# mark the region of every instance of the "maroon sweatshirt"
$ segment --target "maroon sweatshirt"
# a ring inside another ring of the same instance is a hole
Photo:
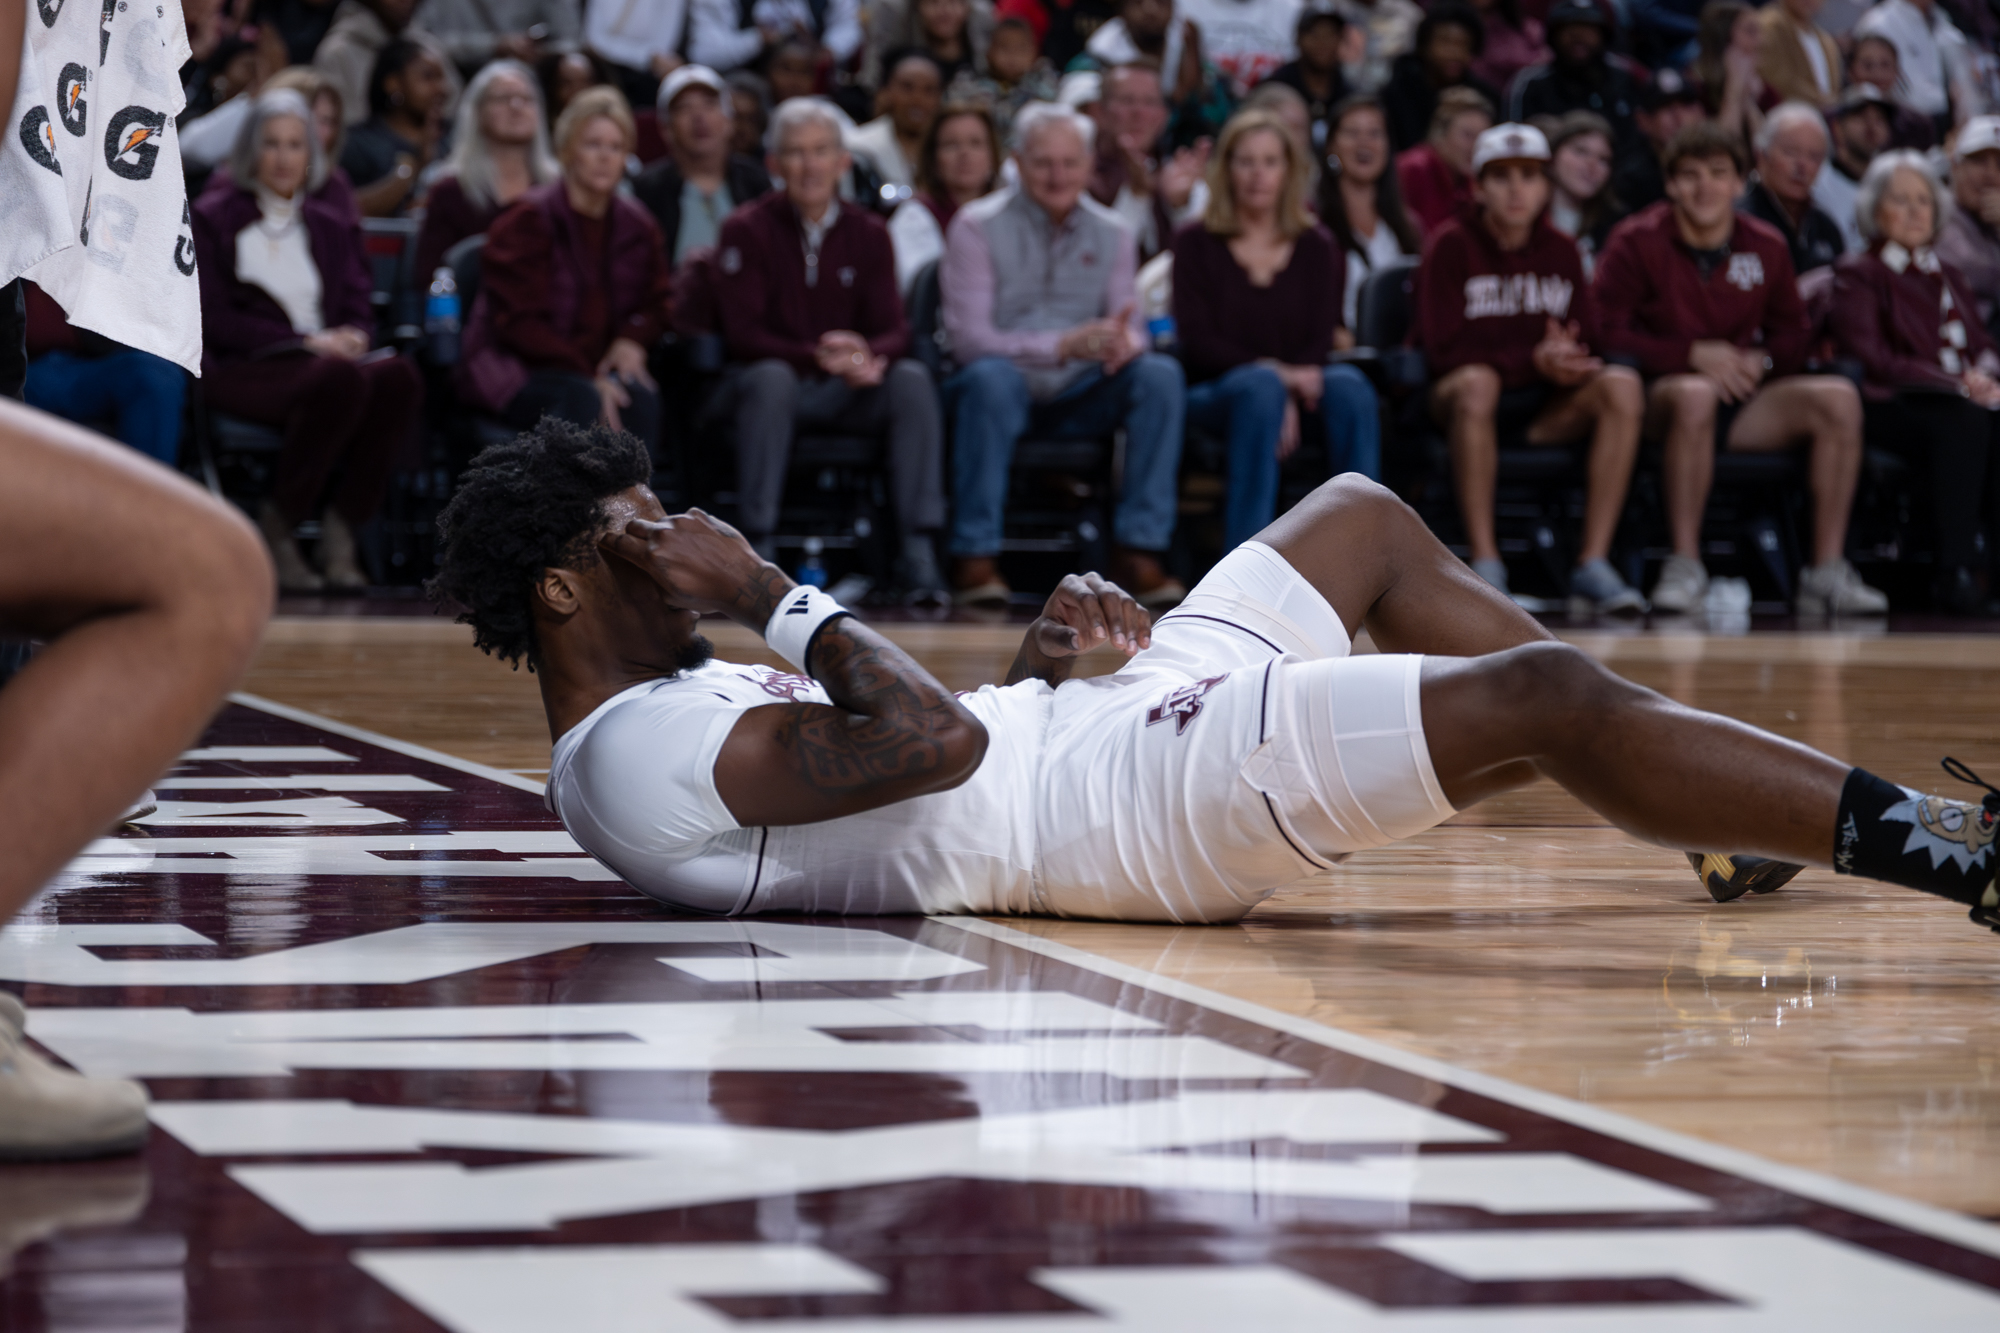
[[[897,286],[893,247],[884,224],[857,205],[845,202],[821,244],[816,285],[807,286],[803,227],[786,193],[775,191],[735,210],[724,222],[718,237],[715,293],[728,355],[732,361],[785,360],[804,375],[820,374],[814,352],[823,333],[842,329],[862,335],[877,354],[895,361],[909,349],[908,327]]]
[[[1963,365],[1971,366],[1995,345],[1980,321],[1962,276],[1949,265],[1941,264],[1937,273],[1925,273],[1911,262],[1899,273],[1882,258],[1883,243],[1878,241],[1866,253],[1844,256],[1835,262],[1831,326],[1841,354],[1859,361],[1864,368],[1863,394],[1872,401],[1886,401],[1902,390],[1961,393],[1961,377],[1944,369],[1941,353],[1945,345],[1943,329],[1948,319],[1958,322],[1965,340],[1958,352]],[[1948,282],[1953,308],[1947,316],[1942,299]]]
[[[1689,347],[1696,340],[1721,340],[1743,347],[1761,346],[1773,362],[1772,375],[1794,374],[1803,368],[1810,332],[1786,240],[1776,228],[1737,212],[1725,255],[1704,275],[1695,254],[1679,239],[1671,204],[1662,202],[1639,212],[1613,229],[1598,265],[1593,289],[1610,354],[1632,358],[1648,376],[1689,372]]]
[[[1542,381],[1533,364],[1533,350],[1546,336],[1548,319],[1579,323],[1585,344],[1596,345],[1596,323],[1575,242],[1549,225],[1545,215],[1537,219],[1523,248],[1504,252],[1481,219],[1477,206],[1467,206],[1429,236],[1417,273],[1414,341],[1424,350],[1431,374],[1438,377],[1469,364],[1486,364],[1500,374],[1505,389],[1524,388]]]

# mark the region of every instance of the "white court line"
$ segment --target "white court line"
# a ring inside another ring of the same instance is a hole
[[[937,916],[931,920],[1201,1006],[1481,1096],[1488,1097],[1630,1143],[2000,1258],[2000,1227],[1982,1220],[1659,1127],[1626,1115],[1406,1051],[1387,1044],[974,917]],[[247,694],[236,693],[231,701],[334,733],[540,795],[542,783]]]
[[[398,753],[485,778],[509,787],[542,795],[546,784],[522,777],[508,771],[480,764],[425,747],[398,740],[376,732],[338,722],[323,716],[247,693],[238,692],[229,695],[232,702]]]
[[[2000,1258],[2000,1226],[1957,1212],[1905,1198],[1655,1126],[1623,1114],[1457,1066],[1242,999],[1125,964],[987,920],[970,917],[933,916],[928,919],[1242,1019],[1449,1086],[1506,1103],[1699,1165],[1734,1175]]]

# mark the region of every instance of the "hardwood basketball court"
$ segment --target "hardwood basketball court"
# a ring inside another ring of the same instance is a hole
[[[1042,920],[729,923],[672,918],[579,858],[534,796],[549,746],[533,679],[474,653],[467,630],[422,615],[277,619],[241,699],[167,783],[156,822],[97,845],[0,940],[0,980],[25,983],[38,1041],[85,1070],[148,1077],[159,1109],[145,1158],[73,1168],[0,1168],[0,1328],[880,1329],[903,1333],[1133,1329],[2000,1328],[2000,1217],[2000,939],[1927,896],[1811,871],[1774,896],[1713,905],[1681,858],[1630,841],[1547,784],[1470,811],[1420,839],[1346,861],[1334,890],[1280,895],[1237,926],[1176,928]],[[1897,781],[1965,794],[1936,768],[1946,753],[2000,776],[2000,635],[1584,629],[1565,634],[1631,679],[1820,747]],[[884,627],[955,689],[1004,675],[1020,625],[922,622]],[[749,634],[708,627],[720,656],[773,662]]]

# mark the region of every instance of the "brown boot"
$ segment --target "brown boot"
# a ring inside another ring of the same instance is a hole
[[[323,518],[319,551],[321,569],[326,585],[332,589],[344,591],[359,591],[368,587],[368,580],[358,561],[358,552],[353,530],[335,510],[328,509]]]
[[[293,526],[272,503],[266,501],[259,511],[258,526],[270,552],[281,590],[287,592],[317,592],[323,589],[323,579],[310,566],[299,549],[293,534]]]
[[[1187,595],[1185,586],[1165,573],[1154,553],[1119,547],[1111,561],[1110,578],[1150,611],[1163,611],[1180,603]]]
[[[1011,588],[1000,576],[995,559],[991,557],[959,557],[953,563],[953,603],[960,606],[1006,607],[1011,596]]]

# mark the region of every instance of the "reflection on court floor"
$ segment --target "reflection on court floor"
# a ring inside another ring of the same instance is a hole
[[[0,1325],[10,1329],[611,1331],[883,1329],[898,1333],[1279,1330],[1985,1330],[2000,1327],[2000,1228],[1698,1143],[975,920],[671,919],[579,853],[523,780],[247,702],[233,706],[165,784],[147,825],[98,842],[0,938],[0,981],[26,988],[36,1041],[81,1070],[147,1079],[157,1132],[143,1160],[0,1170]]]

